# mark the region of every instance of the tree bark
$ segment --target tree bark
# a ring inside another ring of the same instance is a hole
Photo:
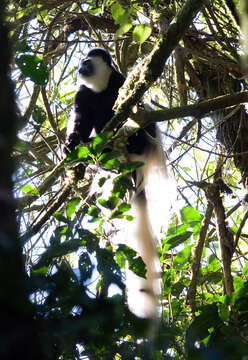
[[[0,356],[1,360],[32,359],[41,359],[41,351],[37,345],[33,319],[32,308],[28,297],[30,285],[25,274],[22,250],[18,237],[18,228],[15,215],[16,205],[13,194],[13,183],[14,163],[11,153],[16,140],[17,119],[15,102],[13,88],[9,74],[9,66],[11,54],[7,26],[3,18],[4,8],[6,5],[3,0],[0,4],[0,46],[3,50],[0,54],[0,107],[1,111],[0,130],[0,236],[0,277],[1,281],[0,302],[0,316],[1,320],[0,335],[1,339]]]

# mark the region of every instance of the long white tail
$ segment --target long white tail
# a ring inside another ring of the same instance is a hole
[[[159,235],[162,228],[166,228],[168,217],[169,203],[168,177],[159,132],[156,139],[147,152],[141,155],[131,155],[131,161],[143,161],[145,165],[137,170],[136,179],[136,186],[137,190],[132,199],[132,207],[135,220],[131,222],[130,229],[127,236],[127,245],[133,248],[142,258],[146,265],[147,271],[147,275],[146,279],[139,277],[127,269],[127,299],[130,310],[137,316],[147,318],[156,318],[158,315],[158,308],[161,291],[161,275],[160,264],[157,251],[157,247],[159,244]]]
[[[131,199],[133,222],[114,219],[114,227],[121,231],[115,234],[112,240],[114,244],[122,243],[125,237],[125,242],[128,246],[136,251],[142,258],[146,265],[147,273],[146,279],[137,276],[132,271],[127,269],[126,274],[127,279],[126,284],[128,305],[130,309],[136,316],[155,319],[158,315],[158,308],[161,292],[161,272],[157,249],[162,230],[166,230],[168,221],[168,212],[170,204],[170,191],[169,187],[170,181],[168,177],[159,131],[157,131],[156,139],[151,137],[150,146],[143,155],[129,154],[129,161],[140,161],[145,164],[136,170],[136,190]],[[110,178],[104,183],[102,198],[108,199],[111,193],[113,178],[108,171],[105,176]],[[99,178],[103,176],[105,170],[101,170],[94,178],[90,193],[92,194],[96,191]],[[105,232],[109,230],[107,222],[105,225]]]

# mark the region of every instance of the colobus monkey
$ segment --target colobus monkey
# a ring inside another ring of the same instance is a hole
[[[137,316],[146,317],[152,317],[156,316],[158,299],[160,293],[159,264],[153,232],[149,219],[147,200],[153,196],[149,188],[156,187],[152,182],[150,174],[155,172],[161,187],[165,187],[164,183],[162,178],[166,178],[166,172],[160,144],[156,138],[156,127],[154,123],[143,129],[139,129],[134,135],[130,136],[126,145],[129,156],[131,161],[141,161],[145,163],[142,167],[137,170],[133,176],[137,190],[132,199],[132,207],[135,212],[135,224],[132,225],[132,238],[128,235],[130,241],[128,245],[136,250],[143,259],[147,267],[147,279],[142,279],[130,272],[127,276],[127,296],[129,307]],[[72,122],[67,130],[66,149],[71,151],[81,142],[88,142],[92,130],[95,129],[97,135],[114,115],[113,106],[117,98],[119,89],[123,84],[125,80],[122,74],[115,70],[112,64],[111,54],[102,48],[94,48],[88,52],[87,57],[80,62],[79,75],[83,82],[76,94],[74,107],[75,115]],[[159,197],[163,197],[163,190]],[[159,201],[158,198],[153,201]],[[164,210],[159,209],[160,212]],[[128,283],[130,279],[130,286]]]
[[[125,80],[122,74],[115,70],[111,63],[112,63],[111,55],[105,49],[99,48],[94,48],[88,52],[87,57],[80,62],[79,75],[83,83],[76,94],[74,106],[75,113],[75,117],[70,125],[70,129],[67,129],[66,149],[73,150],[77,144],[88,142],[90,139],[90,134],[94,128],[96,133],[100,133],[109,120],[114,116],[113,106],[118,96],[118,92]],[[143,130],[141,129],[129,138],[127,146],[128,152],[132,154],[143,154],[146,148],[150,146],[146,133],[154,137],[156,136],[155,124],[151,124]]]

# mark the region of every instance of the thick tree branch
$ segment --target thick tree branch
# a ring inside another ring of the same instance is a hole
[[[232,232],[228,228],[226,222],[225,208],[224,208],[221,196],[221,192],[226,188],[225,184],[220,179],[211,184],[204,181],[193,184],[204,190],[205,195],[208,200],[213,206],[215,214],[216,220],[216,231],[220,246],[223,268],[223,275],[224,291],[226,295],[231,295],[233,291],[233,281],[231,271],[231,266],[232,258],[234,250],[234,241]]]
[[[200,118],[205,116],[212,112],[236,105],[243,104],[248,102],[248,91],[238,92],[238,93],[220,96],[216,97],[216,98],[201,102],[193,105],[189,105],[172,108],[173,109],[159,110],[150,112],[142,110],[135,114],[130,115],[132,119],[142,126],[144,126],[152,122],[157,122],[171,120],[171,119],[187,117],[187,116]]]
[[[213,204],[216,217],[216,226],[217,236],[220,244],[222,260],[223,264],[223,275],[225,290],[226,295],[231,295],[233,291],[233,281],[231,271],[231,263],[234,249],[233,244],[233,235],[227,227],[225,220],[225,211],[218,186],[211,184],[211,186],[207,187],[205,191],[206,196],[209,200]]]
[[[24,267],[21,244],[18,238],[18,231],[15,213],[16,203],[13,196],[13,186],[14,160],[11,155],[16,139],[17,124],[16,107],[13,88],[9,73],[10,68],[9,66],[11,57],[10,50],[8,29],[3,15],[7,4],[5,1],[0,1],[0,46],[2,50],[0,54],[0,107],[1,111],[0,132],[0,162],[1,166],[0,177],[0,276],[1,282],[0,305],[1,328],[0,333],[1,338],[0,355],[0,359],[17,359],[17,358],[42,360],[43,357],[40,340],[37,335],[34,322],[33,306],[29,301],[29,290],[31,286],[27,278]]]
[[[196,15],[203,5],[204,1],[202,0],[187,0],[184,5],[178,13],[174,21],[170,25],[167,31],[154,47],[154,48],[150,55],[141,62],[128,77],[123,88],[121,90],[115,106],[116,114],[103,130],[108,131],[115,129],[118,125],[123,124],[130,114],[134,105],[136,105],[144,94],[157,79],[161,74],[165,64],[172,52],[175,48]]]
[[[178,118],[188,117],[201,118],[209,114],[213,111],[216,111],[228,107],[241,104],[248,102],[248,91],[240,92],[239,93],[220,96],[216,98],[201,102],[194,105],[189,105],[177,107],[171,109],[152,111],[145,110],[141,109],[136,113],[131,113],[130,118],[139,124],[140,127],[144,127],[150,123],[170,120]],[[127,138],[137,131],[138,128],[132,127],[125,127],[125,126],[119,130],[116,136],[120,141]],[[180,135],[175,141],[168,151],[170,153],[172,152],[176,142],[182,139],[197,121],[196,119],[192,119],[183,129]]]

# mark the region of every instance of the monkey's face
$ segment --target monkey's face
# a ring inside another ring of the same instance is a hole
[[[88,57],[82,60],[81,63],[79,70],[79,73],[82,78],[86,77],[90,77],[96,75],[97,73],[100,77],[101,75],[101,73],[106,71],[107,68],[109,68],[108,64],[104,61],[102,57],[98,56],[94,56],[92,57]]]
[[[95,92],[100,92],[106,89],[108,85],[109,77],[112,71],[111,66],[108,65],[101,56],[89,56],[81,61],[79,72],[80,77],[83,81],[84,84]]]
[[[91,58],[87,58],[83,60],[82,59],[81,64],[79,70],[80,77],[81,76],[91,76],[93,74],[94,70],[93,63]]]

